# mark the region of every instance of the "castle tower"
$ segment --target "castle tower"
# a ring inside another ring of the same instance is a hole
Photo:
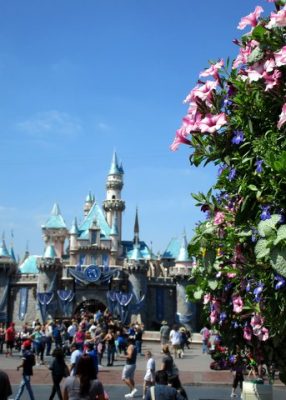
[[[46,247],[53,245],[55,249],[57,257],[61,258],[64,253],[64,247],[65,239],[68,238],[68,231],[64,220],[61,214],[58,204],[55,203],[51,212],[51,214],[47,221],[45,225],[42,225],[42,230],[44,242]]]
[[[95,199],[93,195],[92,195],[90,191],[85,200],[84,209],[83,207],[84,212],[84,216],[85,218],[88,214],[92,206],[95,201]]]
[[[69,248],[70,258],[70,263],[71,265],[75,265],[77,264],[77,260],[78,242],[78,237],[79,231],[77,222],[77,218],[75,217],[71,228],[69,232],[70,236],[70,244]]]
[[[16,261],[12,258],[7,249],[4,237],[4,235],[0,244],[0,322],[8,322],[9,306],[11,302],[11,296],[9,292],[10,288],[10,277],[16,270]]]
[[[146,296],[147,292],[147,263],[140,249],[139,232],[139,225],[138,210],[136,210],[134,229],[134,240],[133,249],[129,255],[127,262],[129,273],[129,282],[137,302],[142,299],[143,296]],[[145,308],[141,308],[140,312],[132,316],[131,319],[140,321],[145,320]]]
[[[113,154],[111,165],[107,179],[106,186],[106,199],[103,203],[103,208],[105,212],[108,225],[112,228],[112,225],[115,214],[117,214],[117,218],[118,220],[117,224],[118,232],[118,240],[120,244],[122,236],[122,213],[125,208],[125,202],[121,198],[121,193],[123,186],[123,178],[124,172],[121,164],[119,167],[116,152],[113,153]]]

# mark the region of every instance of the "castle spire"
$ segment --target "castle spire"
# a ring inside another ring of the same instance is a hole
[[[185,230],[184,230],[182,238],[181,245],[178,256],[177,257],[176,262],[178,262],[189,263],[191,260],[188,253],[188,245],[187,241],[186,234]]]
[[[121,175],[123,170],[122,166],[119,166],[118,163],[117,155],[115,151],[114,150],[112,158],[111,165],[109,172],[109,175]]]
[[[0,257],[9,257],[10,259],[10,255],[7,249],[6,243],[5,240],[5,235],[3,231],[2,238],[2,242],[0,246]]]
[[[138,212],[138,208],[136,208],[135,222],[134,225],[134,240],[133,240],[135,244],[139,244],[139,223]]]
[[[11,232],[11,238],[10,251],[10,255],[13,260],[13,261],[17,262],[14,251],[14,235],[12,230]]]

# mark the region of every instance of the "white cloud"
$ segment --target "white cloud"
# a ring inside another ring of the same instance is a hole
[[[34,137],[41,138],[45,138],[50,135],[57,136],[76,136],[82,132],[82,126],[79,120],[71,116],[67,113],[54,110],[49,111],[37,113],[33,116],[21,122],[17,123],[17,129],[21,131]]]

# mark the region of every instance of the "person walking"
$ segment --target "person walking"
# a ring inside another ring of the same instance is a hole
[[[77,371],[77,366],[80,359],[82,355],[82,351],[79,349],[79,345],[75,343],[74,342],[71,346],[71,351],[72,351],[70,359],[70,375],[72,376],[76,375]]]
[[[147,391],[146,395],[145,400],[184,400],[184,399],[178,391],[174,388],[170,386],[168,386],[168,376],[166,372],[167,371],[165,371],[160,370],[156,372],[155,377],[155,386],[151,386]]]
[[[50,395],[49,400],[53,400],[54,397],[56,393],[57,393],[59,400],[63,399],[61,392],[60,384],[63,378],[68,376],[69,374],[68,368],[65,362],[64,358],[64,354],[62,350],[63,349],[57,348],[52,352],[53,360],[49,368],[51,372],[53,383],[52,391]]]
[[[148,387],[153,386],[155,383],[155,369],[156,371],[155,361],[152,355],[151,351],[146,351],[145,356],[145,357],[147,361],[146,368],[146,372],[144,377],[143,386],[143,397],[141,398],[145,399],[146,392]]]
[[[103,340],[105,342],[107,350],[107,366],[113,366],[115,355],[115,336],[114,332],[112,328],[108,328],[108,331]]]
[[[64,384],[63,395],[63,400],[75,400],[90,399],[105,400],[105,396],[104,389],[102,383],[98,380],[94,378],[94,366],[93,361],[89,355],[85,354],[81,356],[81,357],[78,363],[78,366],[76,374],[67,378]]]
[[[126,364],[123,369],[122,374],[122,379],[130,389],[130,393],[124,395],[126,399],[131,398],[133,398],[137,392],[137,388],[136,390],[135,385],[134,377],[136,368],[137,350],[136,350],[134,337],[129,337],[128,340],[128,346],[126,351],[126,355],[122,355],[119,357],[122,357],[126,359]]]
[[[169,341],[170,332],[170,328],[167,322],[168,321],[163,320],[161,324],[160,333],[161,353],[162,351],[163,353],[163,347],[166,343],[167,345]]]
[[[178,329],[178,326],[174,324],[173,328],[170,333],[170,339],[174,355],[175,358],[179,357],[180,359],[182,354],[181,343],[181,334]]]
[[[22,368],[23,373],[21,382],[18,391],[16,395],[15,400],[19,400],[21,397],[23,393],[25,386],[27,390],[30,398],[30,400],[35,400],[35,398],[32,389],[30,380],[32,375],[33,375],[33,367],[35,364],[35,357],[33,353],[31,351],[31,341],[27,340],[23,342],[23,351],[22,364],[17,367],[17,371]]]
[[[202,352],[203,354],[208,353],[209,349],[209,342],[211,334],[210,329],[209,331],[209,326],[205,325],[201,330],[200,333],[202,336]]]
[[[163,355],[161,367],[161,370],[165,371],[167,374],[168,378],[171,378],[179,375],[179,372],[174,362],[174,360],[170,353],[169,347],[167,344],[163,346]]]
[[[245,363],[244,363],[240,353],[238,353],[234,358],[234,362],[232,367],[231,370],[233,374],[233,382],[232,387],[231,398],[233,398],[237,397],[236,390],[239,383],[241,392],[242,392],[242,388],[244,379],[244,372],[246,368]]]
[[[15,323],[13,322],[11,322],[10,326],[6,329],[5,333],[6,349],[6,357],[10,356],[8,355],[12,356],[12,352],[15,344],[15,338],[16,334],[15,327]]]

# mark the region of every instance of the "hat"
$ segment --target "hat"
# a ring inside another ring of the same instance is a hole
[[[23,348],[30,348],[31,346],[31,341],[29,340],[25,340],[23,343]]]
[[[169,323],[165,320],[164,320],[160,323],[163,325],[167,325]]]

